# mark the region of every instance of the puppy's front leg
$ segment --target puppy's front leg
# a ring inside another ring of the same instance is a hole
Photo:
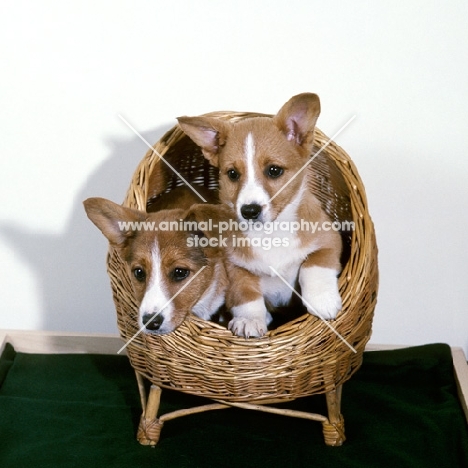
[[[267,310],[265,304],[261,291],[259,277],[240,267],[231,264],[227,266],[229,282],[226,298],[226,305],[231,312],[233,317],[227,326],[235,335],[247,338],[259,337],[264,335],[267,331],[267,325],[271,320],[271,316]]]
[[[337,277],[341,270],[336,250],[332,249],[324,249],[313,253],[308,256],[301,266],[299,274],[299,282],[301,289],[304,304],[307,308],[309,313],[326,320],[335,319],[342,306],[341,297],[339,293]]]

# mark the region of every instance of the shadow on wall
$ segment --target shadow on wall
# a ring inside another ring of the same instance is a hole
[[[107,198],[118,203],[123,201],[134,171],[148,149],[145,143],[136,135],[127,140],[109,141],[110,155],[98,169],[91,175],[73,203],[73,209],[65,231],[57,235],[30,231],[21,226],[0,224],[0,234],[5,240],[35,273],[42,306],[42,318],[41,329],[55,331],[72,331],[96,333],[117,333],[116,318],[109,279],[106,270],[107,240],[86,216],[82,203],[87,198],[97,196]],[[169,125],[141,134],[148,142],[155,143],[173,125]],[[22,293],[18,290],[18,297]]]

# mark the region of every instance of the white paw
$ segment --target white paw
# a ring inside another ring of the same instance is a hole
[[[330,320],[335,319],[338,313],[342,307],[341,298],[338,292],[325,292],[308,298],[303,295],[304,301],[304,305],[306,306],[309,313],[325,320]]]
[[[260,337],[266,334],[267,330],[267,323],[271,322],[271,315],[267,312],[263,298],[258,299],[231,308],[231,312],[233,316],[232,320],[228,323],[228,329],[232,331],[232,333],[238,336],[248,338]]]
[[[311,267],[301,269],[299,279],[302,292],[303,302],[309,313],[325,320],[330,320],[335,319],[342,307],[342,303],[338,288],[337,272],[331,269],[319,267]]]
[[[260,337],[264,335],[267,331],[267,325],[265,320],[254,319],[250,319],[239,317],[234,317],[229,323],[228,327],[232,332],[234,334],[241,337],[250,338]]]

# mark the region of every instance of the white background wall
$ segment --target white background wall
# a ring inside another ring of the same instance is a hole
[[[4,0],[0,7],[0,263],[0,328],[116,333],[115,315],[105,265],[106,241],[86,218],[81,201],[90,196],[103,196],[121,202],[134,169],[147,148],[118,117],[119,112],[153,143],[175,123],[175,116],[219,110],[248,110],[274,113],[292,95],[306,90],[320,93],[323,111],[318,126],[330,136],[354,114],[357,118],[336,140],[355,160],[365,185],[379,241],[381,284],[372,342],[413,344],[443,342],[463,346],[468,353],[468,289],[467,284],[468,179],[468,3],[462,0],[335,1],[290,0],[283,2],[269,0],[127,1],[44,1]]]

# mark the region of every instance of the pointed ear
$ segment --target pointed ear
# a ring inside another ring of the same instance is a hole
[[[203,153],[206,158],[213,166],[218,167],[219,163],[218,159],[220,150],[225,143],[227,134],[228,127],[227,123],[215,118],[205,117],[188,117],[184,116],[177,119],[182,130],[201,148]]]
[[[316,94],[308,93],[304,93],[292,97],[280,110],[274,118],[274,122],[285,135],[288,140],[292,141],[308,150],[312,148],[313,142],[313,135],[316,123],[320,113],[320,102],[319,98]]]
[[[127,245],[128,240],[134,236],[137,231],[130,225],[126,223],[131,222],[137,222],[146,220],[146,213],[127,208],[102,198],[89,198],[83,202],[87,214],[90,220],[95,224],[114,247],[123,248]]]

